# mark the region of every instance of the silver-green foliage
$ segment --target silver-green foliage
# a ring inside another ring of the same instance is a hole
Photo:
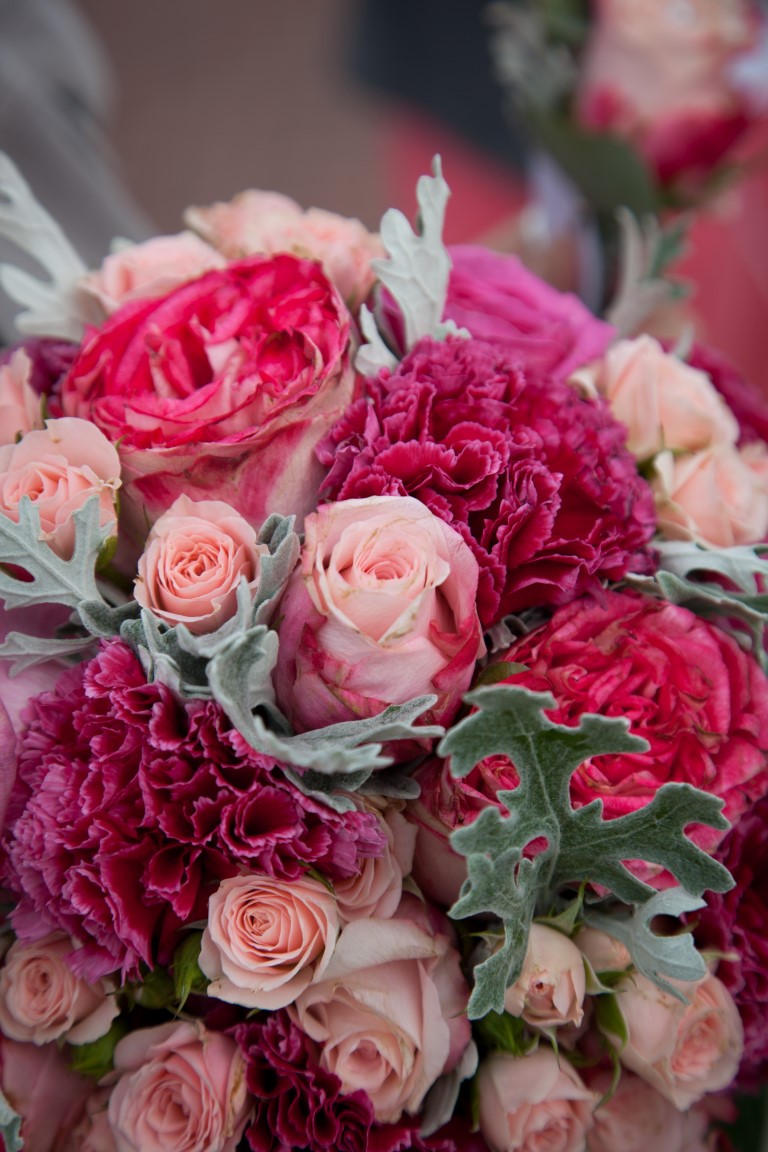
[[[575,770],[591,756],[647,751],[647,742],[629,734],[627,721],[586,714],[575,728],[554,724],[542,711],[555,708],[553,697],[517,686],[501,685],[476,689],[464,698],[476,710],[451,730],[441,743],[439,754],[450,757],[453,776],[463,777],[483,758],[500,753],[512,759],[521,781],[515,790],[500,790],[497,799],[509,814],[490,806],[471,825],[453,832],[451,846],[467,859],[468,877],[450,914],[456,919],[489,914],[502,920],[505,940],[499,950],[475,969],[475,987],[469,1005],[470,1018],[480,1018],[490,1011],[502,1012],[505,991],[522,970],[531,922],[538,909],[546,909],[561,887],[587,882],[600,886],[626,904],[643,905],[655,891],[629,871],[624,862],[638,859],[668,869],[688,892],[697,897],[706,889],[725,891],[733,884],[729,873],[685,836],[685,828],[692,822],[726,830],[721,800],[684,784],[665,784],[644,808],[616,819],[602,820],[602,804],[599,799],[578,810],[570,805],[570,781]],[[525,848],[538,839],[547,845],[533,857],[524,857]],[[659,944],[664,972],[665,944]]]

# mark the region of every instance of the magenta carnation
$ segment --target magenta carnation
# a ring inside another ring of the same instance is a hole
[[[768,1014],[768,808],[768,797],[764,797],[740,818],[723,842],[717,857],[732,873],[736,886],[725,894],[707,893],[707,907],[691,919],[698,922],[696,941],[699,948],[714,948],[728,957],[719,961],[717,973],[734,998],[744,1025],[745,1043],[739,1079],[745,1086],[754,1087],[765,1081],[768,1070],[768,1032],[765,1027]]]
[[[59,927],[84,946],[78,953],[78,967],[91,981],[120,967],[125,977],[136,976],[141,961],[150,966],[169,960],[180,926],[205,916],[209,895],[221,879],[244,867],[291,880],[313,865],[332,880],[357,874],[362,857],[380,854],[384,840],[374,815],[355,811],[341,815],[303,795],[276,770],[274,761],[253,751],[231,727],[219,707],[210,701],[190,700],[181,705],[162,683],[147,684],[140,663],[126,645],[118,641],[105,644],[97,657],[65,674],[55,690],[32,700],[26,718],[29,725],[20,740],[19,769],[6,820],[6,882],[20,897],[11,919],[19,936],[31,940]]]
[[[462,536],[479,563],[478,612],[484,627],[525,607],[564,603],[606,579],[618,580],[629,571],[647,571],[653,565],[647,547],[655,527],[652,495],[626,447],[626,433],[603,402],[586,400],[564,383],[527,376],[503,351],[477,340],[450,339],[444,343],[424,339],[394,372],[367,382],[368,398],[357,402],[319,448],[320,460],[330,468],[324,493],[337,500],[383,495],[414,495]]]

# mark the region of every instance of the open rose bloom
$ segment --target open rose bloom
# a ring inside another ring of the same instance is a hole
[[[738,1088],[768,1083],[768,901],[765,897],[768,736],[764,541],[768,538],[768,406],[708,350],[694,348],[689,364],[646,335],[627,341],[577,299],[541,282],[515,258],[440,240],[446,186],[437,175],[420,184],[420,228],[388,213],[378,237],[357,223],[257,189],[185,214],[189,231],[113,248],[97,269],[51,267],[44,312],[24,298],[38,336],[0,355],[0,1148],[39,1152],[716,1152]],[[741,5],[723,0],[720,14],[701,0],[709,22],[697,47],[718,73],[721,35],[742,42]],[[0,230],[31,201],[0,156]],[[595,77],[627,5],[596,4]],[[649,0],[629,46],[651,42],[663,11]]]

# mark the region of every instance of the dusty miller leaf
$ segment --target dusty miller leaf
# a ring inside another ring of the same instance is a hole
[[[733,884],[730,873],[685,837],[685,826],[696,823],[722,829],[729,827],[721,814],[722,801],[687,785],[665,784],[644,809],[604,822],[600,800],[575,811],[570,804],[570,779],[581,763],[597,755],[646,751],[646,742],[629,734],[627,721],[586,714],[575,728],[554,724],[541,710],[555,708],[553,697],[517,686],[500,685],[476,689],[464,698],[477,709],[447,734],[437,751],[450,758],[453,776],[463,777],[484,757],[500,754],[511,758],[521,779],[517,789],[499,791],[497,799],[509,814],[505,815],[495,807],[484,810],[472,824],[451,834],[452,848],[468,858],[468,877],[450,914],[457,919],[489,913],[500,918],[506,938],[498,952],[475,969],[476,984],[469,1006],[469,1018],[478,1018],[490,1010],[502,1011],[505,988],[516,979],[522,968],[531,920],[539,903],[547,907],[560,887],[588,882],[602,886],[627,904],[645,902],[655,891],[632,874],[622,862],[637,859],[665,867],[696,897],[706,888],[724,892]],[[526,846],[542,838],[547,846],[530,860],[523,857]]]
[[[678,989],[668,982],[669,978],[684,982],[694,982],[705,976],[707,971],[704,959],[696,949],[692,936],[688,931],[672,936],[660,936],[652,931],[652,920],[658,916],[678,917],[684,913],[695,911],[705,906],[706,901],[692,896],[682,888],[676,887],[659,892],[641,905],[630,916],[608,915],[590,909],[585,912],[585,920],[591,926],[602,930],[626,945],[636,969],[661,988],[681,1000],[686,999]]]
[[[665,279],[664,273],[671,260],[682,251],[686,224],[678,222],[668,229],[663,229],[656,216],[649,215],[640,222],[628,208],[618,208],[616,215],[619,226],[619,280],[616,296],[606,312],[606,319],[616,327],[621,337],[634,336],[641,330],[645,321],[662,306],[683,295],[682,284]]]
[[[13,631],[9,633],[6,638],[0,645],[0,659],[13,660],[8,673],[13,677],[38,664],[54,660],[63,660],[72,656],[81,656],[94,647],[94,636],[42,637]]]
[[[385,342],[379,331],[373,314],[364,303],[360,310],[360,324],[361,332],[365,342],[361,344],[355,359],[355,368],[362,376],[375,377],[383,369],[394,369],[397,364],[397,358]]]
[[[0,1089],[0,1136],[3,1140],[6,1152],[22,1152],[24,1145],[24,1141],[20,1134],[22,1120],[20,1116],[16,1113]]]

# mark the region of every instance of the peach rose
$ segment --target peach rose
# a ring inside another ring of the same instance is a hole
[[[589,1134],[588,1152],[649,1152],[683,1152],[684,1144],[685,1118],[683,1113],[677,1109],[663,1096],[637,1076],[624,1071],[614,1092],[597,1107],[593,1116],[594,1125]],[[610,1091],[611,1075],[606,1073],[590,1081],[590,1087],[604,1095]]]
[[[624,944],[601,930],[587,926],[580,929],[576,936],[574,942],[590,964],[595,973],[626,970],[631,964],[631,955]]]
[[[608,349],[601,361],[577,374],[574,380],[592,383],[596,391],[607,399],[615,417],[628,428],[628,449],[641,461],[646,461],[662,450],[699,451],[717,444],[735,444],[739,434],[738,424],[706,373],[692,368],[662,348],[652,337],[645,335],[637,339],[620,341]]]
[[[670,453],[662,453],[655,459],[652,486],[655,496],[659,531],[666,539],[691,539],[711,547],[727,547],[761,542],[768,533],[768,451],[762,443],[754,443],[739,449],[729,446],[718,446],[699,453],[675,457]]]
[[[186,231],[176,235],[160,236],[138,244],[120,243],[104,261],[98,270],[89,273],[80,280],[78,286],[83,293],[95,301],[105,317],[113,313],[124,303],[134,300],[160,297],[186,282],[214,268],[222,268],[227,262],[217,251],[191,232]]]
[[[220,501],[193,501],[182,495],[154,524],[138,563],[135,597],[140,605],[171,626],[183,624],[194,634],[211,633],[232,616],[236,610],[237,590],[243,577],[254,591],[258,584],[261,556],[268,553],[268,546],[258,544],[256,533],[247,521],[229,505]]]
[[[320,1064],[340,1078],[344,1094],[363,1089],[373,1102],[375,1119],[384,1123],[396,1122],[404,1111],[415,1115],[431,1085],[443,1074],[455,1069],[472,1037],[466,1014],[468,989],[459,968],[459,956],[445,935],[431,926],[425,911],[413,897],[404,901],[395,918],[352,921],[343,930],[323,980],[309,986],[289,1011],[293,1019],[311,1038],[323,1046]]]
[[[385,846],[381,855],[366,857],[361,860],[359,873],[334,882],[334,890],[342,923],[364,918],[386,919],[394,915],[401,901],[403,878],[411,873],[417,828],[406,820],[396,802],[388,806],[371,798],[354,797],[356,806],[361,810],[375,813],[385,840]]]
[[[504,1002],[506,1011],[514,1016],[521,1017],[530,1025],[540,1028],[556,1027],[568,1024],[580,1025],[583,1017],[583,1004],[586,991],[585,967],[581,952],[571,940],[560,932],[547,926],[535,923],[531,927],[523,969],[516,982],[507,989]]]
[[[115,1085],[108,1104],[108,1116],[118,1152],[234,1152],[248,1118],[250,1105],[246,1090],[244,1061],[234,1041],[225,1034],[208,1031],[199,1021],[187,1023],[173,1022],[156,1027],[134,1031],[118,1043],[114,1053]]]
[[[559,1152],[584,1152],[587,1132],[591,1129],[593,1113],[598,1097],[586,1087],[572,1066],[549,1047],[541,1047],[521,1059],[499,1052],[492,1054],[481,1064],[477,1078],[480,1131],[493,1152],[542,1152],[546,1149],[555,1149]]]
[[[208,925],[203,934],[199,964],[202,971],[212,981],[207,995],[250,1008],[275,1009],[291,1004],[305,988],[323,975],[333,954],[338,932],[338,916],[335,898],[321,882],[309,878],[292,881],[279,880],[266,875],[245,875],[224,880],[209,901]]]
[[[116,449],[98,429],[88,421],[76,417],[46,421],[46,429],[29,431],[17,444],[0,446],[0,512],[17,522],[19,517],[19,504],[24,496],[28,496],[40,514],[41,536],[56,553],[66,559],[72,556],[75,538],[72,516],[95,493],[99,499],[101,525],[112,522],[116,533],[115,495],[120,483],[120,465]]]
[[[617,1003],[627,1026],[628,1040],[624,1047],[617,1046],[621,1062],[664,1096],[678,1109],[686,1109],[705,1095],[729,1087],[737,1072],[743,1048],[743,1029],[736,1006],[722,982],[710,974],[697,983],[676,985],[690,1001],[686,1005],[640,974],[636,973],[621,980],[616,986]]]
[[[73,943],[63,934],[53,933],[32,944],[15,941],[6,954],[4,966],[0,972],[0,1030],[11,1039],[41,1045],[60,1038],[72,1044],[88,1043],[105,1035],[119,1011],[113,991],[105,980],[93,986],[74,975],[65,960],[73,951]]]
[[[280,645],[275,675],[277,701],[297,730],[306,732],[335,722],[379,714],[388,704],[405,702],[427,692],[439,697],[424,722],[449,723],[471,681],[477,657],[485,651],[476,606],[478,564],[462,538],[414,498],[396,496],[349,500],[323,506],[306,518],[301,568],[294,572],[281,603]]]
[[[230,259],[237,260],[259,253],[272,254],[285,250],[320,260],[326,275],[333,282],[350,309],[354,311],[367,297],[376,278],[371,266],[372,259],[384,256],[384,249],[377,235],[369,233],[358,219],[350,219],[314,207],[305,211],[289,197],[276,193],[248,190],[238,195],[230,203],[218,203],[206,208],[189,208],[185,214],[185,222]]]
[[[31,384],[32,362],[25,351],[20,348],[14,351],[6,363],[0,364],[0,444],[14,444],[18,438],[35,428],[42,429],[41,399],[35,392]]]

